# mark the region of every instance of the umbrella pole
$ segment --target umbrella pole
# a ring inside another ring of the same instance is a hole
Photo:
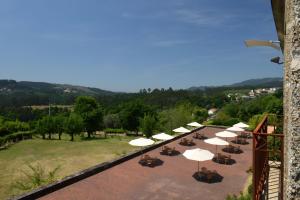
[[[143,157],[143,147],[141,150],[141,161]]]
[[[199,160],[198,162],[198,174],[199,172]]]

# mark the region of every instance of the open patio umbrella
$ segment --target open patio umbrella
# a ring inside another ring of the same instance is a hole
[[[246,128],[248,128],[250,126],[242,122],[240,122],[238,123],[233,125],[233,127]]]
[[[141,147],[148,146],[154,144],[154,141],[150,139],[144,138],[140,138],[132,140],[128,143],[133,146],[137,146]]]
[[[222,131],[220,132],[219,132],[215,134],[216,136],[226,138],[226,140],[227,142],[227,138],[235,137],[238,135],[234,133],[229,131]]]
[[[236,126],[231,127],[226,129],[228,131],[241,132],[246,131],[244,129]]]
[[[129,142],[130,145],[135,146],[142,147],[149,146],[155,143],[154,142],[154,141],[150,139],[144,138],[140,138],[132,140]],[[141,158],[143,155],[143,149],[141,149]]]
[[[232,126],[234,127],[227,128],[226,130],[237,132],[240,132],[241,137],[242,136],[242,132],[246,131],[244,129],[237,126]],[[237,138],[236,139],[237,141]]]
[[[229,145],[229,144],[228,142],[217,137],[213,137],[215,138],[212,138],[204,140],[204,142],[209,144],[216,145],[216,154],[217,152],[217,146],[220,145],[220,146],[223,145]]]
[[[160,133],[152,136],[154,139],[166,141],[167,140],[173,139],[174,137],[165,133]]]
[[[173,130],[173,132],[180,133],[181,133],[181,134],[190,132],[191,131],[183,127],[179,127],[179,128]]]
[[[186,125],[194,127],[198,128],[203,127],[203,125],[196,122],[192,122]]]
[[[199,149],[201,148],[195,148],[197,149],[186,150],[183,154],[184,157],[190,160],[198,161],[198,173],[199,171],[199,162],[202,161],[212,160],[214,156],[214,154],[207,150]]]

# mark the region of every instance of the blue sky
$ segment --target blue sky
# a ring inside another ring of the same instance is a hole
[[[0,0],[0,79],[8,79],[65,83],[95,87],[116,91],[137,91],[141,88],[187,88],[191,86],[229,84],[251,78],[274,77],[282,76],[282,67],[271,63],[270,58],[282,54],[270,48],[246,48],[243,41],[247,39],[254,39],[277,40],[270,4],[269,0],[253,0],[249,1],[233,0],[228,1],[218,0],[87,0]]]

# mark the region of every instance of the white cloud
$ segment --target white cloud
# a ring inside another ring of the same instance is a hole
[[[217,10],[211,10],[207,9],[203,10],[181,9],[180,9],[175,11],[175,13],[178,19],[179,20],[183,22],[198,25],[212,26],[221,25],[227,22],[231,19],[234,18],[234,14],[226,14],[221,12]]]

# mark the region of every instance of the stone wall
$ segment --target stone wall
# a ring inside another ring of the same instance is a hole
[[[284,74],[285,78],[284,83],[284,111],[285,119],[284,124],[285,144],[284,179],[284,199],[300,199],[300,124],[300,0],[286,0],[285,9],[285,31],[284,46],[285,68]]]

